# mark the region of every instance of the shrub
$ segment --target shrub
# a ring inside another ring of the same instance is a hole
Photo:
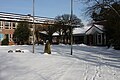
[[[116,41],[113,46],[114,46],[114,49],[119,50],[120,50],[120,41],[118,40],[116,40]]]
[[[120,45],[117,45],[113,47],[115,48],[113,49],[120,50]]]

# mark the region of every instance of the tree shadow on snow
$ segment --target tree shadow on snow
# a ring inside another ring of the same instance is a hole
[[[58,45],[60,46],[55,46],[53,48],[55,47],[55,51],[56,51],[60,54],[65,56],[66,57],[77,58],[75,59],[82,60],[88,62],[96,64],[94,65],[103,66],[108,66],[116,68],[120,68],[120,56],[119,51],[111,50],[113,51],[106,49],[108,48],[102,47],[97,47],[83,46],[73,46],[73,54],[71,57],[70,52],[70,46],[62,46]]]

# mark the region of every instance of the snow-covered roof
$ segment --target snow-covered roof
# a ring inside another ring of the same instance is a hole
[[[46,31],[42,31],[39,33],[46,34],[47,36],[47,32]]]
[[[55,32],[54,34],[53,32],[53,36],[59,36],[59,33]]]
[[[95,24],[93,25],[101,30],[104,30],[104,26],[100,25],[97,25]]]
[[[73,35],[75,35],[78,34],[76,35],[81,34],[88,34],[86,35],[90,34],[94,34],[95,32],[102,33],[103,33],[103,26],[99,25],[93,25],[95,26],[90,27],[92,26],[86,26],[81,28],[77,28],[73,29]],[[59,33],[55,32],[54,34],[53,32],[53,36],[59,36]],[[39,33],[46,34],[48,33],[46,31],[42,31]]]
[[[85,32],[87,35],[97,33],[103,33],[103,26],[99,25],[94,25],[92,26]]]
[[[87,26],[85,27],[80,28],[76,28],[73,30],[73,34],[84,34],[88,29],[89,28],[91,27]]]
[[[73,29],[73,33],[74,35],[77,34],[83,34],[91,27],[89,26],[85,26],[87,27],[77,28]],[[58,36],[60,34],[56,32],[52,34],[54,35],[52,36]]]

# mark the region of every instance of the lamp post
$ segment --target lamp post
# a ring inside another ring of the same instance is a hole
[[[35,51],[34,52],[35,44],[35,36],[33,35],[35,35],[34,31],[35,33],[35,29],[34,18],[34,5],[35,7],[34,3],[35,5],[35,0],[33,0],[33,7],[32,5],[33,9],[33,34],[32,32],[33,36],[33,54]]]
[[[71,33],[71,56],[73,52],[73,45],[72,47],[73,41],[73,30],[72,25],[73,17],[72,19],[73,15],[73,0],[71,0],[71,14],[70,21]]]

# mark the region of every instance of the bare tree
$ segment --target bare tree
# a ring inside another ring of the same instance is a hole
[[[120,0],[86,0],[86,2],[84,3],[88,4],[92,4],[87,8],[87,12],[86,13],[91,16],[92,20],[93,18],[94,24],[96,24],[103,25],[105,29],[107,36],[108,41],[110,39],[112,39],[114,48],[119,49],[120,49],[120,38],[117,36],[120,36],[120,32],[119,34],[120,30]]]
[[[60,34],[63,39],[63,43],[68,43],[68,39],[71,38],[67,36],[70,36],[70,29],[71,31],[70,27],[71,19],[70,21],[71,15],[69,14],[64,14],[60,16],[57,16],[55,19],[55,25],[56,23],[58,27],[59,25],[59,36]],[[78,27],[83,27],[84,26],[81,20],[82,19],[80,19],[75,15],[73,15],[72,18],[72,24],[76,26],[73,26],[73,28]]]

